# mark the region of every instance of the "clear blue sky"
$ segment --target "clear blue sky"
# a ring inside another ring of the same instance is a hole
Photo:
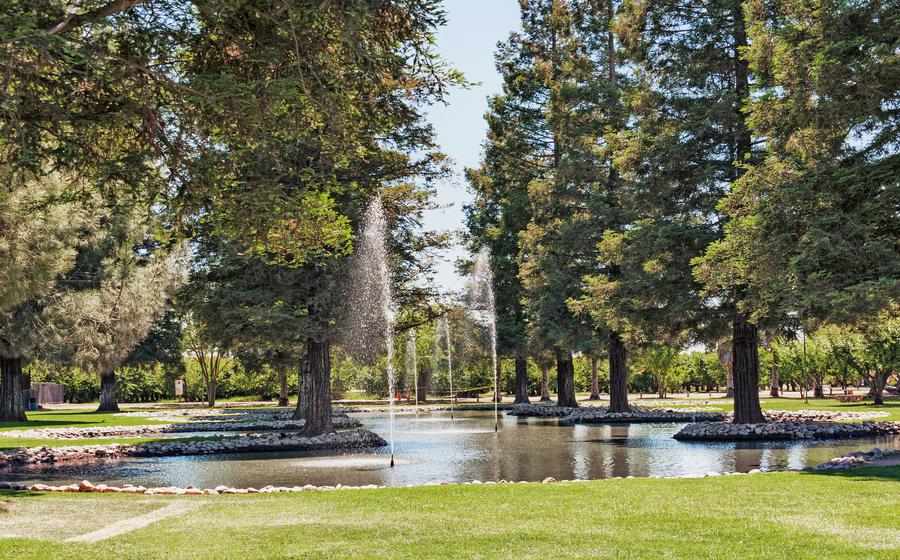
[[[510,32],[520,27],[518,0],[445,0],[444,5],[449,23],[437,33],[437,44],[439,52],[450,64],[464,73],[468,81],[478,83],[467,90],[456,90],[450,95],[448,106],[438,105],[427,110],[429,120],[434,126],[441,149],[454,161],[454,174],[452,178],[437,185],[437,202],[447,208],[431,212],[426,217],[426,228],[440,230],[455,230],[463,226],[463,205],[471,199],[467,191],[463,174],[463,168],[479,165],[486,127],[483,117],[487,107],[486,102],[487,97],[499,92],[502,87],[494,65],[494,53],[498,42],[506,39]],[[457,290],[463,286],[463,281],[455,273],[453,262],[465,253],[458,246],[446,256],[446,261],[439,264],[439,273],[436,279],[444,290]]]

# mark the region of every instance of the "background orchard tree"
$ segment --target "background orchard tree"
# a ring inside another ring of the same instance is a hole
[[[192,313],[188,313],[183,319],[183,339],[182,344],[185,349],[198,363],[205,388],[207,405],[211,408],[215,406],[217,389],[221,373],[231,365],[233,359],[225,344],[215,341],[214,336],[208,332],[206,324]]]
[[[647,347],[639,353],[639,362],[643,369],[652,375],[656,385],[658,396],[661,398],[665,398],[670,387],[671,381],[670,376],[679,359],[679,352],[677,348],[665,346]]]

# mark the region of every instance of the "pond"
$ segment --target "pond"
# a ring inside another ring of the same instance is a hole
[[[68,483],[85,479],[114,485],[128,483],[150,487],[167,485],[207,487],[222,485],[241,487],[312,485],[358,485],[373,484],[395,486],[478,480],[538,481],[550,476],[560,480],[620,477],[673,476],[719,472],[786,469],[813,466],[850,451],[900,448],[900,436],[846,440],[820,440],[797,442],[724,443],[720,442],[679,442],[670,437],[682,427],[681,423],[602,425],[558,427],[556,419],[518,418],[502,415],[499,433],[494,432],[493,413],[481,411],[457,412],[453,421],[448,412],[399,413],[395,419],[396,466],[390,469],[388,448],[334,455],[320,452],[287,452],[129,459],[82,465],[59,466],[41,470],[9,471],[0,474],[2,480],[23,482]],[[357,414],[366,427],[387,438],[389,427],[387,414]]]

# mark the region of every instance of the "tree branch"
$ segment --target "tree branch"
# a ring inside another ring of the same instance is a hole
[[[45,28],[45,32],[51,35],[64,33],[93,21],[100,20],[115,14],[131,10],[133,7],[149,0],[115,0],[106,4],[82,14],[74,14],[55,24]]]

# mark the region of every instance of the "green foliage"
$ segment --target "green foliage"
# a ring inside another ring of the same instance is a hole
[[[141,366],[124,366],[116,369],[117,392],[119,401],[126,403],[156,402],[174,396],[174,376],[159,364],[150,364]],[[66,402],[75,403],[97,402],[100,394],[100,381],[95,372],[77,367],[61,367],[38,361],[30,363],[27,370],[34,382],[50,382],[64,385],[64,398]]]
[[[81,176],[108,198],[162,202],[178,229],[188,234],[198,224],[236,242],[259,258],[298,265],[312,259],[341,255],[350,250],[351,223],[343,205],[347,192],[418,176],[432,176],[442,166],[442,156],[434,152],[429,128],[420,120],[419,105],[442,98],[446,87],[464,82],[434,54],[432,35],[445,16],[434,0],[355,1],[351,7],[311,0],[217,3],[202,7],[166,0],[147,0],[110,5],[93,0],[79,5],[43,0],[26,6],[19,1],[3,4],[0,58],[7,73],[0,131],[0,162],[5,182],[43,175],[47,166]]]
[[[871,317],[896,304],[900,288],[900,261],[896,241],[899,235],[896,207],[900,172],[898,107],[900,103],[900,60],[896,46],[900,23],[894,6],[877,1],[822,1],[747,2],[751,46],[743,52],[757,78],[747,117],[756,135],[766,139],[766,159],[754,162],[719,207],[730,219],[724,239],[710,247],[697,275],[714,294],[730,290],[736,285],[744,285],[743,308],[758,319],[775,318],[794,311],[806,321],[851,323]]]

